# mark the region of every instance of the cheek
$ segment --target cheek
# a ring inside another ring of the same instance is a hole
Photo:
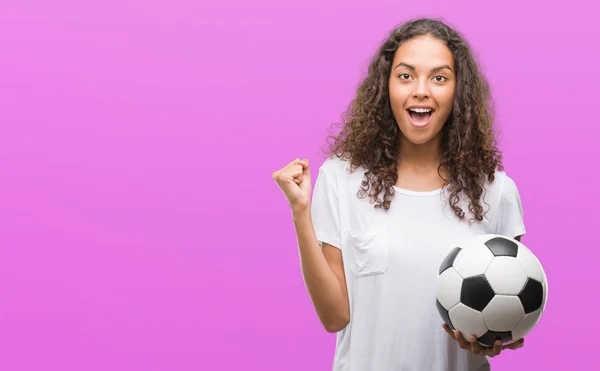
[[[443,92],[441,98],[445,105],[449,105],[451,109],[451,106],[452,108],[455,93],[455,89],[454,86],[450,86],[444,91]]]
[[[391,105],[393,109],[399,109],[397,110],[403,109],[408,96],[408,90],[406,87],[399,85],[391,85],[389,89],[390,101]]]
[[[452,90],[446,90],[444,91],[440,91],[435,95],[434,99],[435,99],[438,106],[438,109],[445,114],[447,114],[452,110],[454,101],[454,94]]]

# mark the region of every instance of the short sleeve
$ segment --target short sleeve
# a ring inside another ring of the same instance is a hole
[[[325,243],[329,244],[340,249],[340,223],[339,200],[335,178],[322,165],[319,170],[315,183],[312,200],[311,207],[312,220],[316,236],[320,244]]]
[[[520,195],[516,183],[509,176],[505,175],[500,198],[499,212],[498,214],[499,218],[497,226],[497,234],[512,238],[525,234],[526,230],[524,222],[524,214]]]

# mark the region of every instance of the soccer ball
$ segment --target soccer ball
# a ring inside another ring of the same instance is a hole
[[[504,345],[524,337],[536,326],[541,317],[546,305],[548,285],[544,269],[535,255],[523,244],[516,240],[493,234],[486,234],[470,239],[462,246],[453,248],[440,265],[437,284],[436,303],[439,313],[443,320],[451,329],[460,331],[467,339],[473,334],[481,345],[489,347],[499,338]]]

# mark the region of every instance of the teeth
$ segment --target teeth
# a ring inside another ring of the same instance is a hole
[[[410,110],[417,113],[425,113],[430,112],[433,110],[429,108],[411,108],[408,110]]]

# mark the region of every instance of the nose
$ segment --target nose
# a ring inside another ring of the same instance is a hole
[[[420,80],[416,85],[413,93],[413,97],[419,99],[424,99],[429,97],[430,94],[427,83],[428,82]]]

